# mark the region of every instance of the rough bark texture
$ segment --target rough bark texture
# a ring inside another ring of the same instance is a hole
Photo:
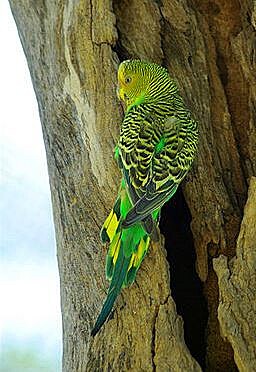
[[[199,365],[191,355],[184,341],[182,319],[177,313],[170,291],[169,270],[162,243],[152,246],[149,254],[142,265],[135,284],[122,292],[112,317],[99,335],[91,339],[89,333],[101,306],[108,285],[104,278],[105,249],[101,247],[98,236],[100,227],[114,200],[120,176],[112,156],[122,116],[116,97],[116,72],[119,61],[128,58],[141,58],[164,64],[178,83],[185,100],[199,122],[201,135],[198,157],[193,169],[183,186],[184,194],[192,216],[192,229],[197,259],[197,272],[204,284],[204,294],[208,304],[209,317],[205,334],[207,346],[206,359],[206,371],[255,371],[255,345],[253,341],[253,328],[247,326],[256,322],[252,304],[256,299],[252,282],[256,260],[250,252],[255,250],[255,225],[252,220],[255,181],[252,182],[241,231],[236,245],[245,203],[247,198],[248,181],[256,172],[256,107],[255,38],[256,12],[254,0],[217,0],[213,1],[185,0],[154,1],[144,0],[78,0],[73,2],[69,0],[9,0],[27,60],[38,102],[47,156],[53,205],[61,286],[64,349],[63,371],[200,371]],[[212,258],[219,257],[214,264],[218,279],[213,268]]]
[[[220,300],[218,310],[218,317],[220,324],[222,335],[227,338],[230,342],[234,351],[234,355],[235,361],[240,371],[250,371],[253,365],[255,370],[256,352],[256,329],[255,324],[256,304],[255,300],[256,296],[256,252],[255,248],[256,242],[256,178],[252,177],[249,190],[248,199],[244,211],[244,215],[237,243],[236,253],[236,257],[228,262],[226,257],[222,255],[218,258],[214,259],[214,268],[218,276],[219,287],[220,291]]]

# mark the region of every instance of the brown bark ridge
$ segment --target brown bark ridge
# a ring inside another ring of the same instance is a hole
[[[255,300],[256,296],[256,178],[252,177],[251,179],[247,202],[245,206],[243,218],[240,231],[237,242],[236,255],[233,259],[228,262],[226,257],[222,255],[214,260],[214,268],[218,277],[220,296],[218,310],[218,317],[222,335],[228,339],[233,348],[235,361],[240,371],[250,371],[255,369],[256,353],[256,329],[255,324],[256,304]]]
[[[104,278],[104,264],[106,251],[99,243],[99,230],[115,198],[120,176],[113,158],[113,151],[122,117],[122,113],[116,98],[116,72],[119,61],[128,58],[140,58],[164,64],[177,81],[185,100],[199,122],[201,135],[198,156],[192,171],[182,187],[192,218],[191,226],[197,260],[196,265],[198,274],[202,281],[209,314],[206,331],[206,371],[253,371],[251,332],[244,317],[249,317],[251,323],[256,323],[247,301],[240,307],[233,295],[236,291],[240,295],[249,278],[238,274],[236,268],[243,265],[241,247],[248,253],[249,243],[243,244],[242,237],[252,234],[242,225],[237,247],[237,258],[233,259],[248,190],[248,179],[256,174],[256,111],[255,107],[256,93],[255,50],[256,7],[253,0],[216,0],[212,1],[186,0],[164,0],[160,1],[140,0],[37,0],[9,0],[28,64],[39,107],[47,157],[53,206],[61,287],[61,302],[63,321],[63,371],[200,371],[200,367],[191,354],[184,341],[182,320],[171,297],[169,269],[162,244],[155,244],[144,261],[133,286],[122,291],[111,319],[93,340],[90,336],[90,331],[104,299],[108,285]],[[234,302],[227,313],[222,308],[234,298]],[[248,220],[247,213],[252,199],[250,195],[244,218]],[[255,301],[255,292],[250,291],[250,302]],[[218,279],[213,268],[213,258],[220,257],[214,263]],[[232,279],[228,281],[227,270]],[[232,313],[238,308],[238,315]],[[253,265],[250,272],[253,276]]]

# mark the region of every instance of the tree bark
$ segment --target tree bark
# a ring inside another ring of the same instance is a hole
[[[53,206],[61,287],[61,302],[63,321],[63,370],[67,372],[76,371],[200,371],[201,367],[192,356],[184,341],[182,319],[177,313],[170,289],[170,278],[163,240],[158,244],[152,245],[132,287],[122,291],[112,317],[103,329],[93,340],[90,336],[90,331],[104,299],[108,285],[105,280],[104,265],[106,250],[100,246],[99,230],[114,201],[120,176],[113,158],[113,148],[117,141],[122,112],[116,97],[116,72],[119,61],[128,58],[140,58],[164,64],[177,81],[184,98],[200,124],[200,140],[198,157],[188,179],[183,184],[183,190],[192,218],[191,226],[197,259],[196,268],[203,285],[209,313],[206,334],[206,371],[253,371],[255,367],[254,327],[248,325],[256,323],[255,315],[252,311],[256,298],[255,286],[247,286],[255,276],[256,257],[249,251],[255,249],[254,195],[255,181],[251,178],[256,172],[256,107],[255,43],[256,9],[253,0],[217,0],[213,1],[185,0],[162,1],[138,0],[78,0],[73,2],[69,0],[9,0],[27,60],[38,103],[46,150]],[[251,187],[244,214],[244,207],[250,178]]]
[[[250,371],[252,367],[255,368],[256,354],[256,331],[254,326],[255,322],[256,306],[255,297],[256,289],[256,252],[255,248],[256,240],[256,178],[252,177],[249,190],[248,199],[244,211],[244,215],[239,235],[237,242],[236,257],[228,262],[226,257],[222,255],[214,260],[214,268],[218,276],[219,287],[220,291],[220,300],[218,310],[218,317],[223,336],[227,338],[231,344],[234,351],[234,359],[240,371]]]

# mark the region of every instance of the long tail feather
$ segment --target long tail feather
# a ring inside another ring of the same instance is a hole
[[[122,230],[122,222],[125,218],[132,205],[125,187],[125,183],[123,180],[121,183],[119,195],[112,210],[106,219],[101,230],[101,239],[104,244],[109,243],[108,253],[106,259],[106,276],[110,281],[110,285],[108,293],[99,316],[91,333],[92,336],[95,336],[109,316],[115,301],[122,288],[133,283],[141,263],[148,249],[150,240],[156,233],[156,225],[157,215],[148,216],[145,220]]]
[[[126,276],[130,261],[130,258],[125,258],[123,250],[121,246],[116,264],[114,272],[108,294],[101,311],[97,319],[94,327],[90,335],[95,336],[98,332],[108,317],[112,309],[114,303],[117,297],[121,290],[124,280]]]

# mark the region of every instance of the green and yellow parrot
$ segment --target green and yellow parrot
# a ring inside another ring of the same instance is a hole
[[[122,179],[118,195],[113,208],[105,221],[101,231],[101,239],[104,244],[110,244],[106,260],[106,276],[111,281],[105,302],[92,331],[93,336],[99,331],[109,315],[121,288],[133,283],[137,272],[146,253],[151,239],[157,239],[158,233],[158,224],[161,207],[172,197],[191,166],[196,153],[198,140],[198,127],[190,112],[186,107],[179,93],[178,88],[166,69],[156,64],[138,60],[128,60],[121,63],[118,70],[118,95],[125,105],[125,116],[121,126],[119,141],[115,150],[115,155],[122,174]]]

